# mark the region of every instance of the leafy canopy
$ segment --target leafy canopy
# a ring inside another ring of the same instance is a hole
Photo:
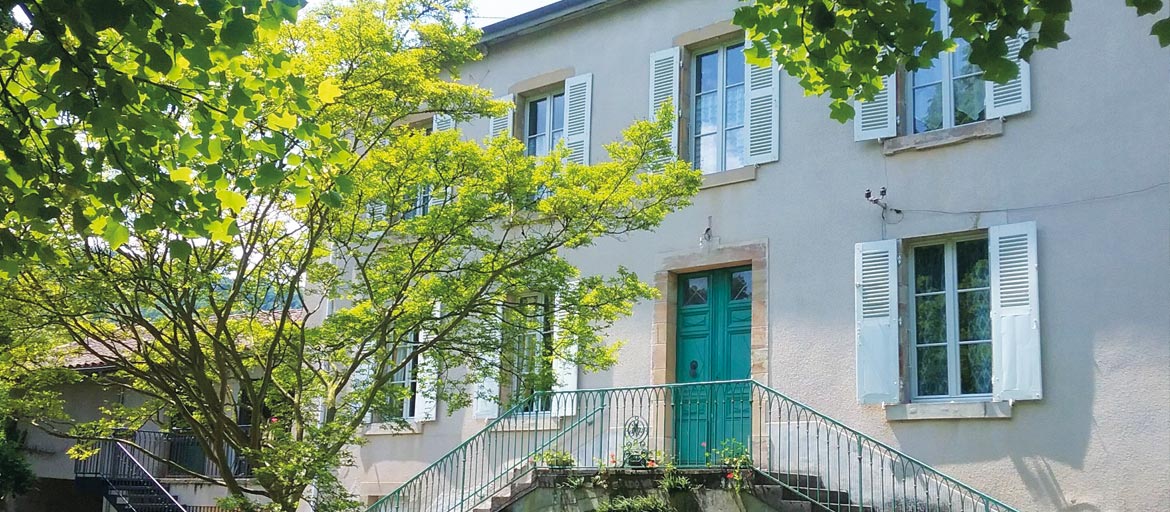
[[[479,32],[463,23],[463,0],[365,0],[321,7],[268,30],[222,68],[241,83],[168,114],[178,138],[158,142],[152,168],[168,171],[158,179],[185,199],[136,192],[118,207],[126,219],[81,231],[73,228],[84,213],[63,209],[58,223],[45,223],[39,244],[56,257],[28,260],[0,289],[0,303],[22,308],[7,324],[25,342],[47,327],[112,370],[93,379],[143,398],[142,405],[112,407],[97,421],[78,423],[27,412],[23,420],[82,441],[73,454],[92,455],[92,440],[111,439],[119,427],[154,429],[177,425],[192,433],[217,471],[191,475],[227,488],[237,506],[260,496],[275,509],[293,511],[311,483],[316,490],[315,510],[343,509],[354,503],[337,481],[336,468],[350,462],[348,449],[360,442],[366,416],[390,417],[390,404],[409,392],[392,384],[392,376],[418,357],[421,393],[434,394],[452,411],[471,402],[474,384],[486,378],[548,386],[552,359],[564,359],[591,370],[613,365],[616,346],[599,333],[655,291],[623,268],[606,275],[580,276],[562,253],[611,237],[654,228],[671,212],[687,205],[701,182],[697,172],[674,160],[665,135],[672,125],[668,115],[636,123],[607,148],[608,161],[589,166],[564,162],[564,147],[545,158],[529,158],[522,143],[509,137],[479,142],[462,140],[457,131],[427,132],[426,118],[438,112],[461,122],[504,113],[489,91],[458,82],[460,65],[478,57]],[[532,372],[514,357],[520,333],[545,328],[517,296],[531,290],[548,296],[547,318],[557,318],[556,335]],[[165,217],[154,212],[193,200],[208,212],[185,211],[176,222],[141,222]],[[234,476],[234,454],[244,457],[256,478]],[[429,190],[433,200],[425,215],[415,206],[419,190]],[[273,72],[271,55],[280,55],[279,80],[259,78]],[[224,112],[199,106],[209,98],[223,98]],[[220,129],[231,134],[216,146]]]
[[[923,3],[906,0],[757,0],[736,9],[733,22],[747,30],[753,48],[746,55],[758,63],[771,57],[799,82],[809,95],[830,95],[831,118],[844,122],[855,116],[852,100],[870,100],[880,90],[882,77],[893,73],[900,67],[910,71],[928,67],[941,52],[953,51],[959,39],[970,42],[970,62],[983,70],[985,79],[1002,83],[1018,75],[1018,64],[1008,58],[1006,40],[1024,31],[1030,35],[1020,51],[1020,57],[1027,61],[1036,49],[1054,48],[1069,38],[1065,28],[1072,9],[1072,0],[945,0],[949,13],[950,36],[946,37],[933,26],[934,12]],[[1141,16],[1165,13],[1163,0],[1125,0]],[[1151,32],[1163,47],[1170,46],[1170,16],[1154,22]]]

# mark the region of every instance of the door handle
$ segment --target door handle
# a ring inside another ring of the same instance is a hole
[[[697,360],[692,360],[690,363],[690,376],[693,377],[697,377],[697,374],[698,364]]]

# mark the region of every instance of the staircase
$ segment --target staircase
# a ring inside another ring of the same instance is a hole
[[[1019,512],[1011,507],[755,381],[745,380],[543,393],[515,405],[476,434],[369,508],[367,512],[500,512],[537,487],[549,486],[548,476],[622,471],[632,468],[653,474],[642,467],[670,462],[680,469],[720,474],[724,471],[751,473],[750,492],[779,510],[846,512]],[[544,400],[555,413],[532,414],[528,400]]]
[[[77,487],[102,494],[117,512],[187,512],[186,508],[179,504],[166,485],[159,482],[144,465],[143,460],[148,460],[142,452],[135,456],[141,449],[119,441],[101,441],[97,455],[77,462],[75,470]]]

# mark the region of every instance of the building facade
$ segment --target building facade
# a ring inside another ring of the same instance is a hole
[[[626,266],[660,290],[659,300],[642,303],[606,335],[624,342],[615,368],[595,374],[560,368],[557,391],[751,378],[1024,511],[1156,510],[1170,507],[1170,175],[1170,58],[1148,34],[1150,23],[1122,4],[1076,1],[1068,30],[1072,38],[1057,50],[1039,51],[1012,84],[991,85],[965,60],[963,47],[928,70],[890,77],[888,93],[859,108],[856,121],[844,124],[829,119],[826,99],[806,97],[796,80],[773,68],[753,66],[743,58],[743,32],[729,23],[736,1],[566,0],[485,28],[484,59],[463,69],[460,80],[482,86],[516,106],[509,116],[456,124],[436,118],[435,129],[458,129],[466,139],[514,135],[539,156],[562,140],[579,163],[604,161],[604,145],[669,98],[679,110],[674,142],[681,157],[704,171],[704,184],[691,207],[671,215],[658,230],[573,251],[567,256],[587,276]],[[413,428],[397,433],[372,425],[352,467],[339,470],[350,491],[374,503],[490,423],[502,411],[488,400],[455,412],[422,397],[403,406]],[[557,418],[556,404],[534,404],[528,413]],[[481,394],[506,393],[510,383],[485,383]],[[535,308],[547,298],[528,296]]]

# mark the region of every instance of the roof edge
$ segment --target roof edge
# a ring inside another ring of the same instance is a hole
[[[618,4],[627,0],[560,0],[536,9],[483,27],[480,44],[489,45],[498,43],[546,28],[549,26],[567,21],[594,9]]]

